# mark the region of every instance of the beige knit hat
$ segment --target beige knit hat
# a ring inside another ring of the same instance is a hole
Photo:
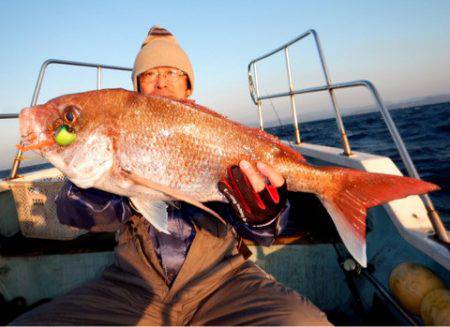
[[[144,41],[139,52],[136,57],[132,74],[132,78],[134,90],[138,92],[137,78],[140,74],[152,68],[165,66],[177,68],[187,74],[190,83],[191,95],[194,87],[194,74],[191,64],[187,55],[180,47],[175,37],[167,30],[158,26],[154,26],[149,30],[147,38]]]

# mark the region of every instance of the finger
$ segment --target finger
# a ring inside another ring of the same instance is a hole
[[[267,177],[272,185],[276,187],[280,187],[284,184],[285,180],[282,175],[270,166],[261,162],[257,162],[257,168],[261,173],[263,175]]]
[[[233,188],[233,193],[236,193],[240,198],[241,196],[240,200],[245,207],[248,213],[255,213],[255,214],[261,210],[265,209],[265,203],[260,199],[259,193],[255,192],[251,183],[249,179],[242,170],[239,166],[232,166],[228,171],[229,180]]]
[[[259,192],[263,190],[265,186],[265,182],[263,176],[248,162],[244,160],[242,160],[239,164],[239,166],[244,174],[248,179],[253,188],[254,191],[258,193]]]

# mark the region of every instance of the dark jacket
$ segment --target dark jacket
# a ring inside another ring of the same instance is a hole
[[[93,231],[113,231],[119,229],[120,225],[128,221],[134,213],[128,198],[95,189],[81,189],[72,183],[68,181],[63,187],[56,199],[57,211],[58,218],[62,224],[73,226]],[[184,261],[195,234],[191,220],[184,217],[191,217],[202,210],[183,202],[168,206],[168,219],[170,235],[159,232],[151,226],[148,231],[159,260],[169,280],[173,281]],[[252,240],[257,244],[268,246],[273,243],[275,238],[287,224],[289,205],[272,224],[264,227],[251,227],[236,217],[228,204],[215,202],[205,204],[225,218],[241,237]]]

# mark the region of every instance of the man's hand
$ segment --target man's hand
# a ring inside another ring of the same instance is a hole
[[[218,183],[219,190],[226,196],[236,213],[238,217],[248,224],[255,226],[263,226],[269,224],[276,219],[286,206],[287,198],[287,189],[285,179],[276,171],[271,167],[258,161],[255,169],[251,164],[246,161],[241,161],[239,166],[232,166],[227,169],[227,177]]]

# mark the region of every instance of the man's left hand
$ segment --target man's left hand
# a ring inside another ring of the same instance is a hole
[[[285,180],[282,175],[271,167],[261,162],[257,163],[256,168],[246,161],[241,161],[239,166],[232,166],[227,169],[227,177],[218,183],[219,190],[226,196],[232,206],[238,217],[248,224],[255,226],[263,226],[270,223],[279,216],[286,206],[287,198],[287,189]]]

